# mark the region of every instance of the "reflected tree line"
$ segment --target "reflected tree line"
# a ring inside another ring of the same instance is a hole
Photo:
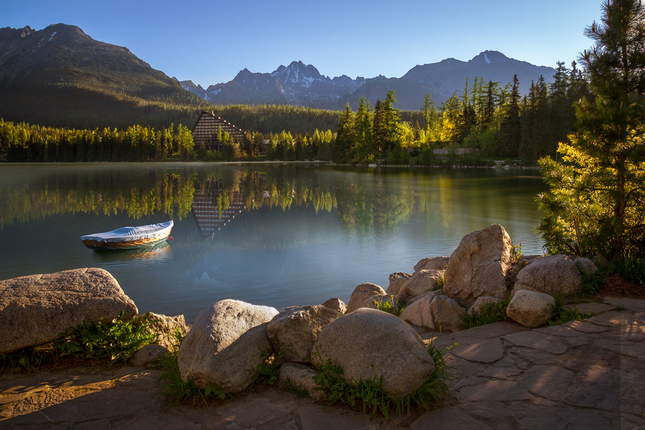
[[[135,220],[161,215],[180,221],[190,215],[196,191],[210,188],[215,181],[219,182],[215,206],[218,217],[236,200],[243,199],[246,212],[263,209],[287,211],[295,207],[313,209],[315,213],[336,211],[341,227],[359,235],[387,233],[407,221],[415,210],[430,211],[429,195],[416,193],[414,180],[397,183],[395,190],[389,189],[391,182],[379,179],[378,175],[340,174],[332,169],[316,169],[299,166],[263,166],[259,168],[232,168],[228,167],[202,169],[188,165],[181,168],[114,168],[72,170],[62,169],[28,185],[0,185],[0,227],[58,215],[81,213],[107,216],[124,214]]]

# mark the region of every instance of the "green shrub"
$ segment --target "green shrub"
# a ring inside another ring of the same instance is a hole
[[[124,320],[122,311],[119,317],[111,321],[100,320],[95,323],[88,323],[84,322],[73,328],[68,329],[56,339],[46,344],[22,349],[9,354],[0,354],[0,373],[34,372],[47,368],[53,368],[63,365],[76,365],[88,362],[112,365],[124,363],[130,360],[139,349],[144,345],[157,342],[157,337],[150,329],[150,323],[144,318],[137,318],[129,320]]]
[[[564,309],[564,303],[563,296],[560,294],[554,296],[554,304],[550,306],[552,314],[547,323],[550,326],[559,325],[571,321],[581,321],[596,315],[591,313],[583,313],[578,308],[570,309]]]
[[[598,271],[594,273],[582,273],[583,284],[582,291],[582,297],[589,297],[595,295],[602,287],[606,282],[605,277]]]
[[[639,250],[640,251],[625,252],[620,256],[613,259],[610,264],[608,272],[618,274],[628,281],[640,285],[645,285],[645,260],[643,251]]]
[[[377,300],[373,300],[373,302],[375,309],[383,311],[392,314],[396,316],[400,316],[405,307],[404,303],[397,300],[396,303],[393,295],[390,295],[388,300],[384,302],[381,302]]]
[[[510,301],[510,295],[507,295],[506,297],[495,304],[493,303],[488,303],[482,306],[479,313],[474,312],[470,313],[466,312],[460,315],[463,323],[463,328],[467,329],[492,323],[507,320],[506,310]]]

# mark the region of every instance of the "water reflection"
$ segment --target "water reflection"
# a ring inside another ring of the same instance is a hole
[[[539,177],[522,172],[481,170],[426,170],[341,168],[326,166],[259,164],[240,165],[163,163],[121,164],[100,163],[65,165],[0,165],[0,279],[81,267],[102,267],[111,272],[143,312],[184,313],[190,322],[198,310],[226,297],[279,307],[296,304],[315,304],[335,296],[347,301],[355,285],[370,281],[386,287],[389,272],[410,271],[417,261],[428,256],[449,255],[465,234],[496,222],[505,226],[515,243],[522,241],[524,254],[541,253],[541,240],[531,229],[540,221],[535,196],[546,188]],[[85,248],[78,238],[88,231],[107,231],[127,225],[150,224],[174,219],[173,243],[133,253],[96,253]]]

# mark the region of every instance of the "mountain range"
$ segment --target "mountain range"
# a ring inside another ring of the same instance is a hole
[[[355,110],[361,97],[365,96],[373,105],[377,99],[384,99],[388,91],[395,90],[398,109],[419,111],[425,94],[430,93],[437,106],[454,94],[461,96],[467,78],[472,85],[476,76],[497,82],[502,86],[511,81],[515,73],[519,76],[521,93],[526,93],[531,83],[542,75],[549,82],[555,72],[554,68],[537,66],[510,58],[496,51],[485,51],[468,61],[447,59],[437,63],[415,66],[400,78],[373,77],[369,78],[341,76],[332,78],[320,74],[317,68],[297,60],[268,73],[255,73],[243,68],[231,82],[212,85],[205,89],[189,81],[180,82],[133,55],[127,48],[96,41],[74,25],[55,24],[41,30],[0,28],[0,117],[12,121],[25,121],[47,125],[75,127],[113,126],[120,127],[126,124],[156,125],[182,122],[186,124],[194,122],[195,112],[233,104],[267,104],[290,105],[335,110],[341,110],[348,102]]]
[[[322,75],[313,65],[306,65],[300,61],[295,61],[286,67],[282,65],[272,73],[252,73],[247,69],[241,70],[233,80],[204,88],[189,81],[181,81],[182,86],[189,91],[216,105],[241,104],[284,104],[338,110],[348,103],[355,109],[363,95],[373,106],[377,99],[383,99],[389,90],[394,89],[398,101],[397,107],[404,110],[418,110],[422,107],[425,95],[430,92],[435,103],[440,104],[456,93],[461,96],[467,80],[472,85],[476,77],[488,81],[498,82],[502,87],[512,81],[514,73],[518,75],[521,94],[527,94],[532,81],[537,81],[542,75],[547,82],[552,81],[555,69],[512,59],[497,51],[484,51],[467,62],[452,58],[436,63],[415,66],[400,78],[386,78],[382,76],[367,79],[360,77],[353,79],[345,75],[333,78]]]

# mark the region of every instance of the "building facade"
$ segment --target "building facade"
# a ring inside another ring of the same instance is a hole
[[[205,148],[208,150],[216,150],[220,151],[222,148],[222,143],[217,137],[220,129],[223,137],[225,133],[229,134],[231,143],[236,143],[241,144],[245,135],[244,131],[217,116],[212,112],[203,111],[192,130],[193,140],[195,144],[195,148]]]

